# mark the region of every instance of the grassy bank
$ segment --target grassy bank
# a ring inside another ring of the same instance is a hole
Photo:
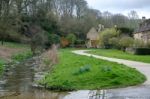
[[[0,59],[0,75],[1,75],[4,69],[4,67],[5,61],[2,59]]]
[[[150,63],[150,55],[135,55],[124,52],[119,50],[111,49],[95,49],[97,50],[92,50],[88,52],[96,55],[99,55],[108,57],[117,58],[130,60],[137,61],[141,62]]]
[[[4,45],[0,45],[1,46],[11,48],[13,48],[20,49],[18,48],[23,49],[29,49],[29,45],[25,44],[18,43],[12,42],[4,42]]]
[[[30,57],[31,56],[31,52],[29,46],[25,44],[21,44],[8,42],[5,42],[4,45],[0,45],[0,75],[1,75],[5,67],[4,66],[6,65],[3,65],[9,62],[16,61],[21,61],[25,59]]]
[[[59,54],[60,56],[60,60],[59,64],[55,65],[53,71],[45,76],[45,77],[40,83],[44,85],[48,88],[52,90],[67,90],[90,89],[96,89],[107,88],[122,87],[139,84],[145,81],[146,78],[140,73],[134,69],[128,67],[121,64],[110,62],[104,60],[96,59],[92,57],[89,57],[77,55],[70,52],[70,50],[62,49]]]
[[[20,53],[15,53],[17,54],[12,55],[12,60],[15,61],[19,61],[19,62],[27,59],[31,57],[32,57],[32,52],[29,50],[25,51],[24,51]]]

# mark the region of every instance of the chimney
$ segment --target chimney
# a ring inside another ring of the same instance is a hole
[[[142,18],[143,23],[146,19],[146,17],[144,15]]]

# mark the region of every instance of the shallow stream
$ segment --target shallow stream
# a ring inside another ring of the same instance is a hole
[[[34,70],[36,65],[34,61],[31,59],[21,63],[17,63],[16,65],[7,65],[10,66],[10,69],[5,70],[3,77],[1,77],[0,82],[0,99],[150,99],[150,86],[148,85],[143,85],[134,87],[122,88],[117,89],[99,90],[84,90],[69,92],[56,92],[47,90],[43,88],[39,88],[33,87],[34,83],[33,85],[33,80],[38,78],[34,78],[37,76]]]

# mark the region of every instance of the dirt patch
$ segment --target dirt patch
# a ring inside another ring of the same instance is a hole
[[[0,58],[1,58],[7,61],[11,61],[11,56],[16,53],[23,51],[25,49],[12,48],[7,47],[3,46],[0,46]]]

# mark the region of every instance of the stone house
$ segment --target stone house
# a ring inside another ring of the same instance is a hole
[[[86,44],[87,48],[99,48],[100,46],[99,47],[100,34],[99,35],[100,31],[102,31],[104,28],[104,26],[100,24],[99,24],[97,28],[92,27],[90,30],[87,34],[86,39],[87,37],[87,41]]]
[[[146,20],[143,16],[143,21],[144,22],[140,23],[139,27],[134,34],[134,38],[140,40],[144,41],[146,43],[150,41],[150,19],[148,19]]]

